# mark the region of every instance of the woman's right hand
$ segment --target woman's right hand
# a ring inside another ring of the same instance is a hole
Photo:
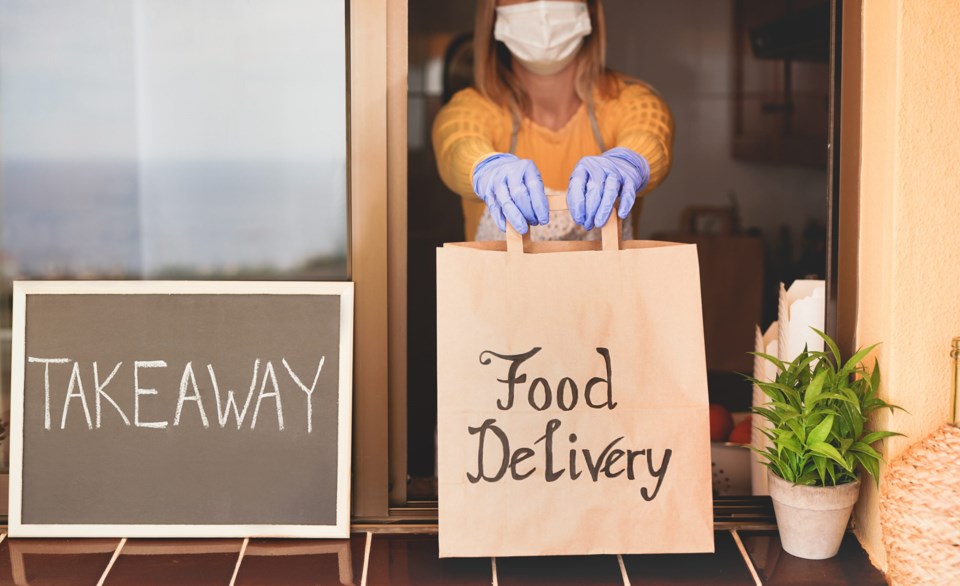
[[[473,187],[476,194],[484,201],[499,229],[505,233],[507,220],[519,234],[526,234],[529,225],[546,225],[549,221],[549,204],[544,191],[543,182],[539,171],[533,161],[520,159],[514,155],[499,153],[486,158],[476,165],[473,174]]]

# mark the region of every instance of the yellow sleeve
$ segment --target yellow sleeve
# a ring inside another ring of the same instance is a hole
[[[432,141],[440,176],[445,185],[453,191],[466,198],[475,198],[472,183],[473,168],[486,157],[497,152],[493,145],[501,132],[499,128],[503,113],[492,103],[475,90],[467,89],[456,93],[451,101],[440,110],[434,122],[432,130]]]
[[[652,190],[664,180],[669,172],[672,160],[672,146],[674,130],[674,123],[672,115],[665,101],[647,85],[640,83],[627,83],[622,88],[619,97],[609,102],[605,114],[614,129],[614,141],[612,146],[628,148],[644,157],[650,165],[650,179],[642,194]]]

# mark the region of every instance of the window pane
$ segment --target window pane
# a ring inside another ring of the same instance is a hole
[[[290,0],[6,0],[0,5],[0,264],[3,274],[3,381],[9,380],[10,281],[20,278],[220,278],[347,279],[345,3]]]

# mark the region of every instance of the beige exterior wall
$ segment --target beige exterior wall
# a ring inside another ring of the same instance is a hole
[[[877,353],[884,378],[883,393],[888,401],[901,405],[910,412],[879,416],[876,427],[905,432],[909,437],[888,439],[884,452],[890,460],[948,420],[951,407],[949,345],[952,337],[960,335],[960,64],[960,3],[955,0],[865,0],[863,16],[863,40],[859,276],[857,345],[883,342]],[[858,535],[876,565],[886,568],[879,516],[879,492],[871,485],[865,485],[855,513]]]

